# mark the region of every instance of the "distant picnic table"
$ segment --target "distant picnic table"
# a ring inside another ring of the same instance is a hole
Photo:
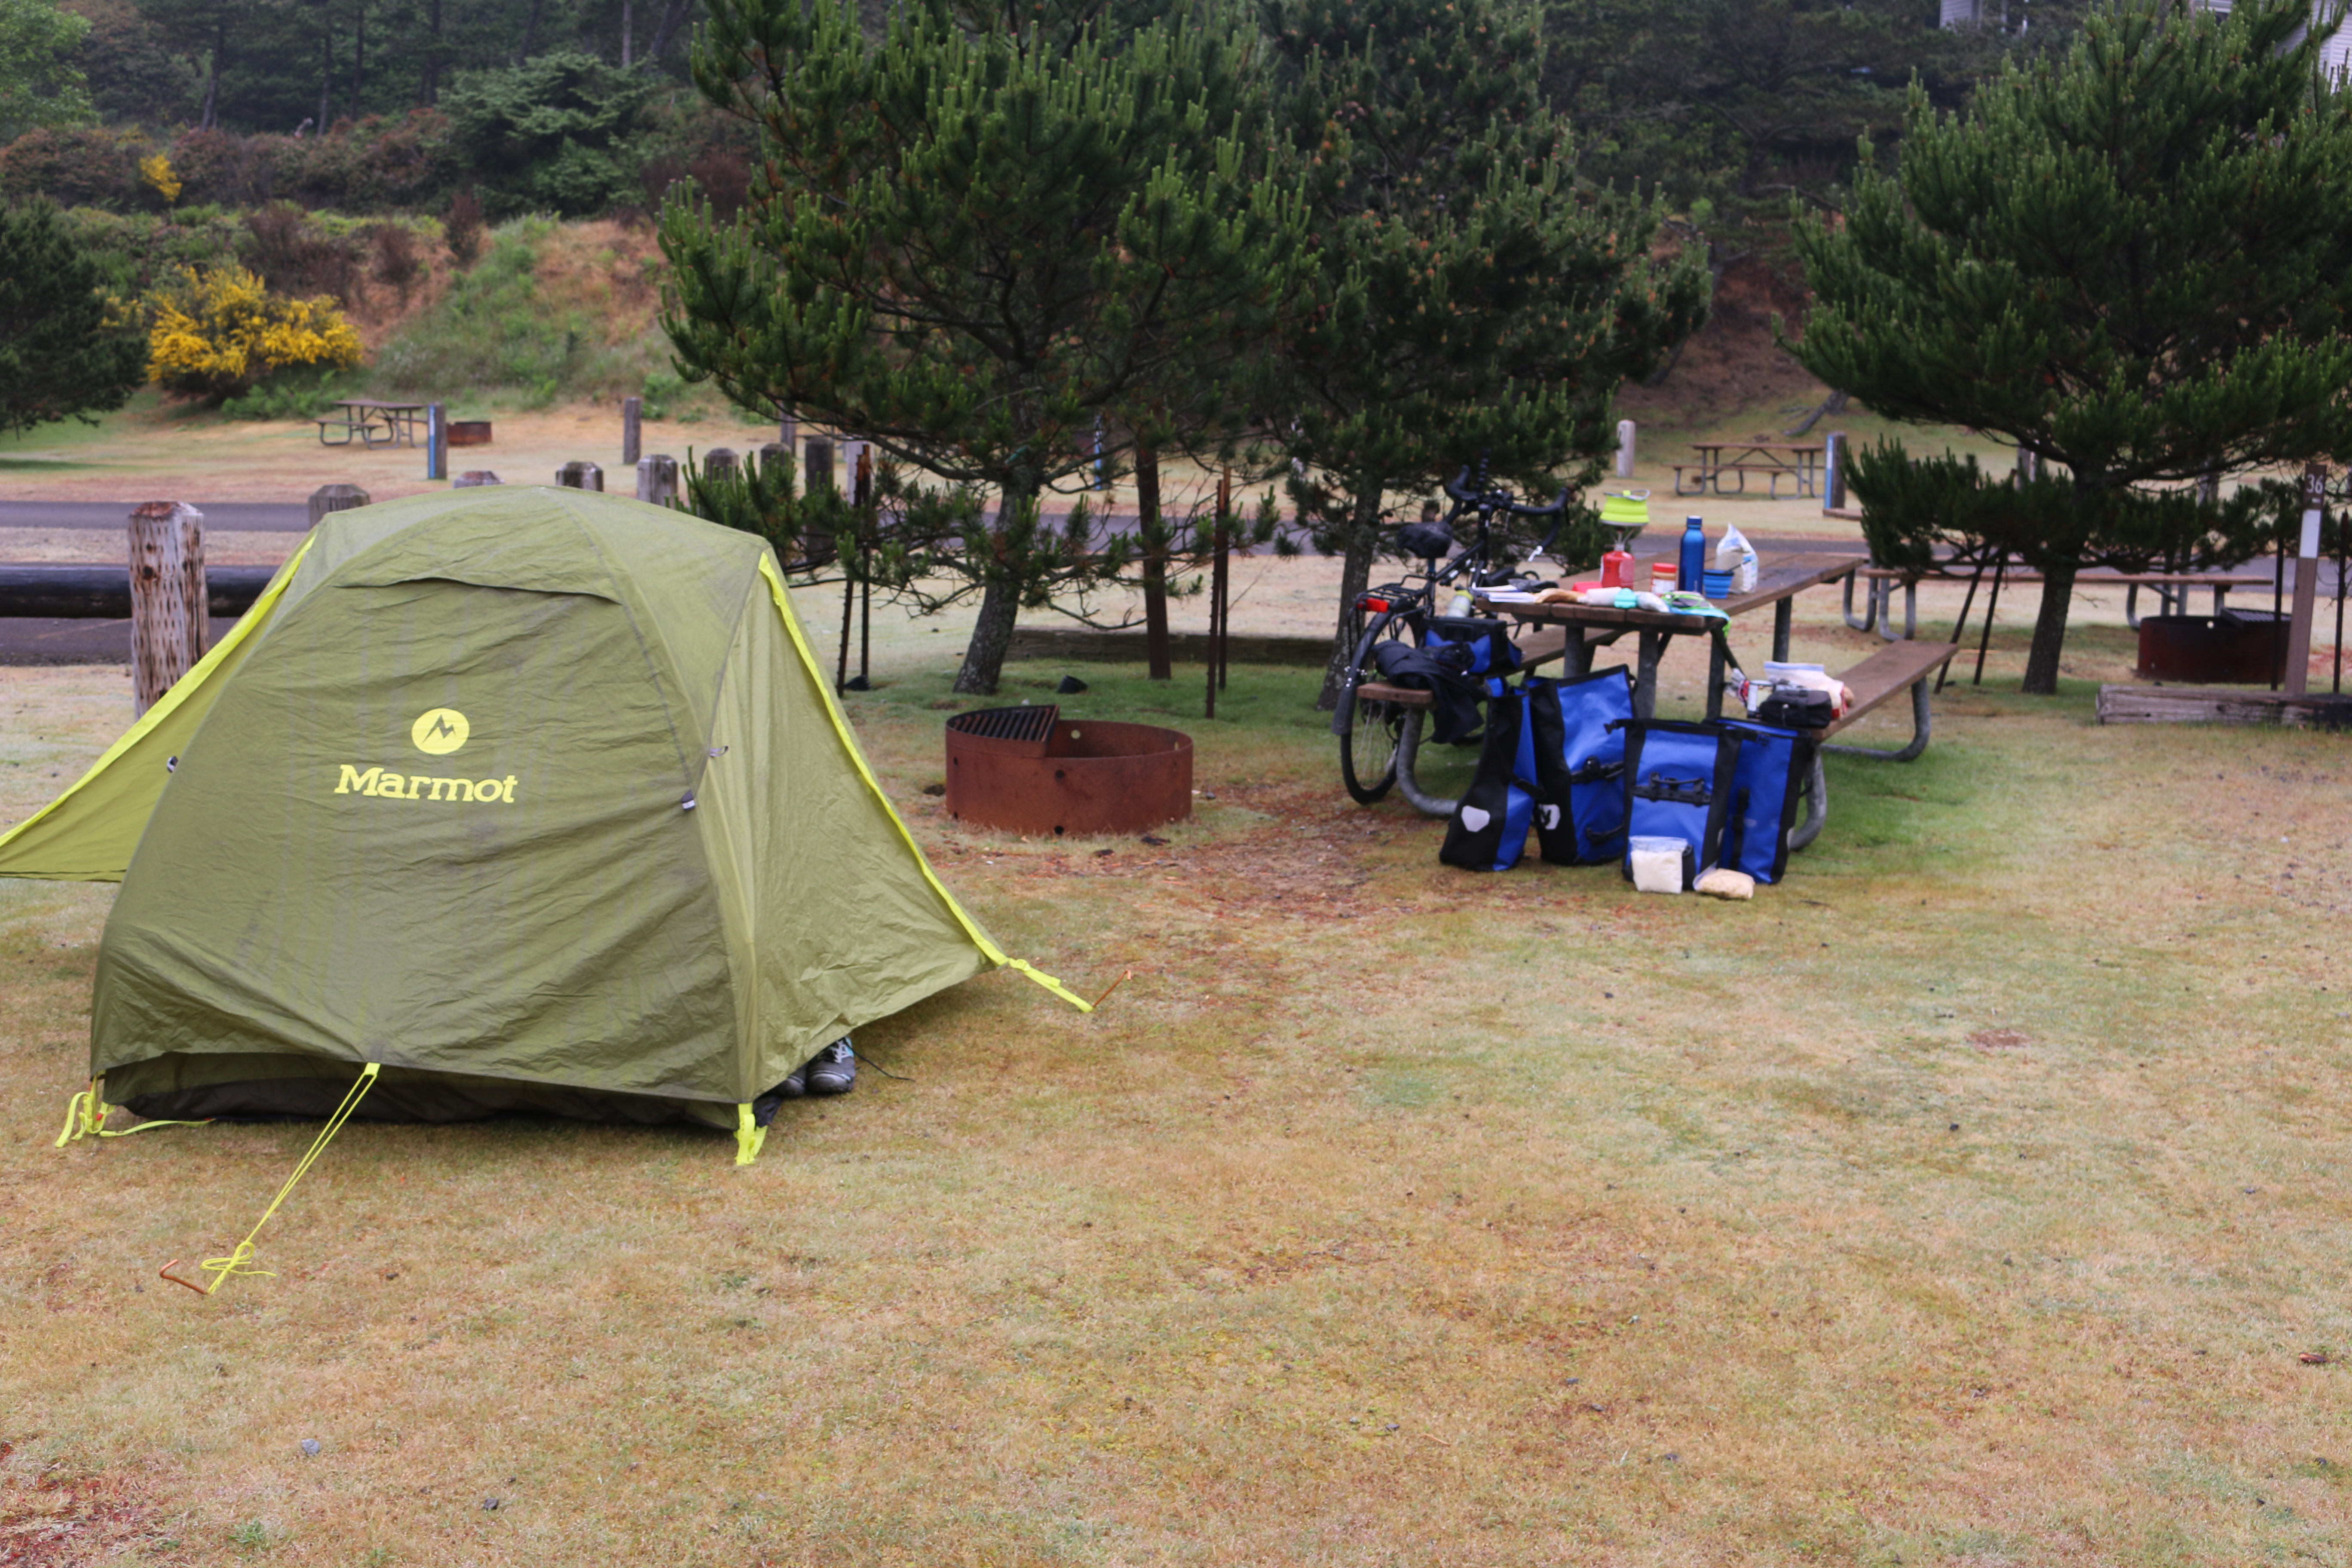
[[[336,415],[316,419],[321,446],[341,447],[350,445],[355,436],[366,448],[416,445],[416,426],[427,405],[421,403],[391,403],[367,399],[335,400]]]
[[[1792,482],[1792,496],[1813,497],[1819,495],[1823,445],[1720,441],[1690,443],[1698,457],[1696,462],[1674,466],[1675,495],[1713,494],[1720,496],[1742,494],[1749,474],[1760,474],[1767,479],[1769,499],[1779,499],[1778,486],[1784,479]],[[1736,480],[1731,489],[1723,489],[1727,474]],[[1686,483],[1685,472],[1694,476]]]

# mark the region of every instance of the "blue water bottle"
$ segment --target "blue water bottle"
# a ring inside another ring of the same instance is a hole
[[[1688,518],[1680,546],[1676,584],[1678,589],[1694,593],[1703,592],[1704,586],[1706,539],[1701,518],[1694,516]]]

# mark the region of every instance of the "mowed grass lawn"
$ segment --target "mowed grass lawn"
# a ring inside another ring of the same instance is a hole
[[[1441,825],[1344,800],[1305,671],[1238,667],[1219,721],[1200,721],[1197,669],[1169,689],[1104,666],[1066,711],[1178,722],[1198,739],[1201,814],[1166,842],[1023,843],[955,827],[933,799],[948,668],[932,641],[854,707],[878,768],[947,879],[1005,944],[1090,994],[1134,970],[1101,1014],[1083,1017],[1013,974],[984,977],[860,1034],[871,1065],[853,1098],[789,1106],[753,1168],[719,1135],[518,1120],[445,1128],[354,1123],[262,1235],[257,1277],[201,1300],[155,1273],[235,1242],[311,1140],[310,1125],[218,1125],[50,1148],[85,1061],[88,994],[108,889],[0,884],[0,1561],[31,1563],[1024,1564],[2252,1563],[2352,1561],[2352,1322],[2345,1137],[2352,1083],[2352,873],[2344,735],[2094,725],[2088,685],[2038,701],[1990,687],[1941,699],[1937,744],[1907,768],[1832,760],[1829,831],[1753,904],[1636,896],[1610,871],[1538,866],[1482,878],[1436,865]],[[0,674],[0,804],[13,821],[68,780],[128,716],[119,669]],[[1037,698],[1058,668],[1013,666],[1005,700]],[[1803,636],[1861,653],[1832,618]]]

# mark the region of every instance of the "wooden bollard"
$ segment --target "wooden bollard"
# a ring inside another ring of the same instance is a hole
[[[636,460],[636,500],[656,505],[670,505],[675,501],[677,492],[677,465],[674,458],[666,454],[653,454]]]
[[[129,519],[129,573],[132,616],[132,668],[134,715],[142,715],[202,658],[210,632],[201,512],[186,503],[151,501],[135,508]]]
[[[771,479],[780,472],[787,478],[791,477],[793,459],[792,447],[782,442],[768,442],[757,448],[756,458],[759,473]]]
[[[1848,438],[1843,431],[1831,431],[1824,437],[1822,500],[1824,510],[1842,510],[1846,506]]]
[[[835,488],[835,445],[830,439],[812,438],[806,442],[803,478],[803,493],[813,495],[821,490],[830,490]]]
[[[703,475],[707,483],[732,479],[738,476],[740,465],[738,455],[732,448],[721,447],[712,448],[704,456]]]
[[[1618,422],[1614,473],[1616,478],[1624,479],[1633,477],[1636,459],[1637,426],[1635,421],[1628,419]]]
[[[625,466],[636,465],[641,459],[641,437],[642,398],[629,395],[622,400],[622,461]]]
[[[556,482],[559,487],[601,492],[604,489],[602,469],[597,464],[585,461],[572,461],[561,465],[556,474]]]
[[[468,488],[500,485],[503,481],[494,470],[468,470],[459,474],[453,482],[453,488]]]
[[[309,521],[314,529],[326,515],[332,512],[363,507],[371,503],[369,493],[358,486],[340,483],[322,486],[310,495],[308,501]]]

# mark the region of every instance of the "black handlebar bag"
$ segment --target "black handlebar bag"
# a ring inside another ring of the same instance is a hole
[[[1700,872],[1720,864],[1725,831],[1735,796],[1738,760],[1745,737],[1722,725],[1675,721],[1633,720],[1620,725],[1626,741],[1625,780],[1628,838],[1673,837],[1685,842],[1684,885],[1687,891]],[[1620,860],[1624,879],[1633,880],[1630,841]]]
[[[1632,674],[1619,666],[1580,677],[1557,679],[1530,677],[1523,682],[1528,719],[1521,731],[1518,776],[1535,794],[1537,834],[1542,859],[1554,864],[1603,865],[1625,853],[1626,794],[1622,781],[1627,741],[1622,727],[1633,718]]]
[[[1438,858],[1446,865],[1479,871],[1509,870],[1523,855],[1537,805],[1535,794],[1515,777],[1528,703],[1519,690],[1507,689],[1488,704],[1486,725],[1475,776],[1457,804]]]
[[[1467,672],[1483,679],[1489,696],[1500,697],[1505,689],[1502,677],[1520,668],[1519,651],[1509,637],[1507,624],[1499,618],[1431,616],[1426,622],[1422,639],[1423,650],[1434,654],[1445,648],[1457,647],[1467,649],[1470,660]]]

